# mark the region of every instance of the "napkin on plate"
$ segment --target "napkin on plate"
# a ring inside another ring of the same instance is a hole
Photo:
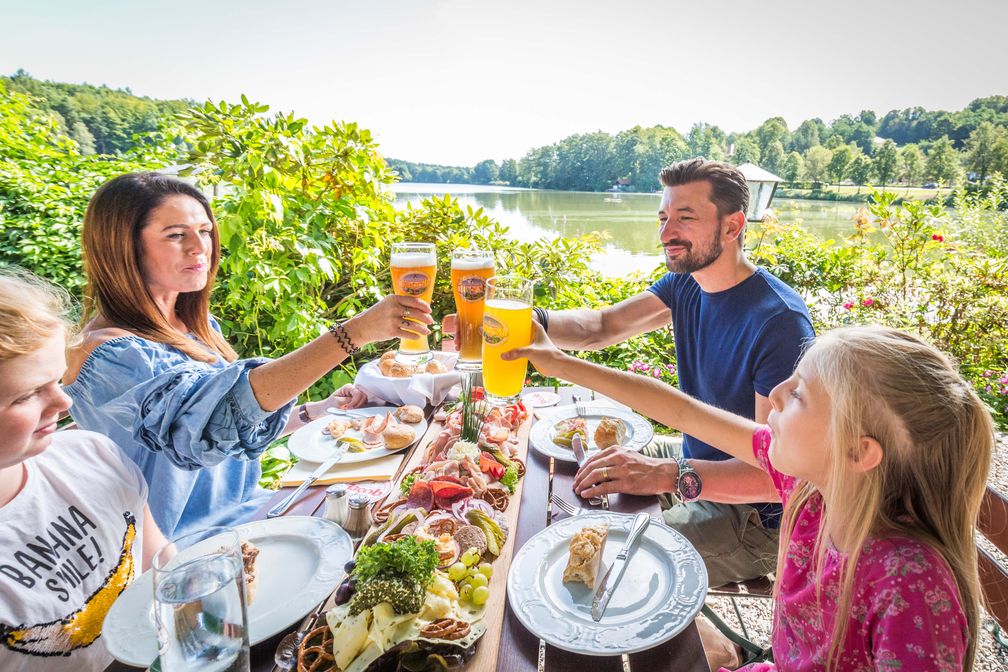
[[[345,483],[361,481],[373,481],[392,480],[407,453],[401,452],[372,460],[360,462],[336,465],[314,483],[317,485],[329,485],[335,483]],[[315,463],[306,461],[300,461],[288,470],[280,482],[280,487],[290,487],[298,485],[308,478],[319,465]]]
[[[359,369],[354,385],[368,394],[370,401],[378,400],[398,405],[410,404],[424,407],[428,401],[435,406],[443,402],[453,387],[460,382],[460,374],[453,370],[458,353],[442,352],[434,352],[433,357],[442,363],[449,370],[445,374],[417,374],[408,378],[392,378],[383,376],[376,361],[368,362]]]

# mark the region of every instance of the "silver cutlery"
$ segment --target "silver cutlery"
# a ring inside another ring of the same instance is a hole
[[[639,538],[650,524],[650,516],[645,513],[638,513],[635,517],[629,534],[613,563],[606,572],[595,594],[592,605],[592,617],[595,622],[600,621],[611,598],[619,582],[625,571],[628,561],[628,556]]]
[[[572,395],[575,402],[575,410],[578,417],[587,417],[588,412],[588,408],[580,395]],[[589,499],[589,503],[594,506],[600,506],[605,510],[609,510],[609,502],[608,495],[604,495]],[[582,447],[581,454],[581,458],[577,458],[577,453],[575,450],[575,456],[578,461],[579,468],[583,463],[586,458]],[[578,435],[574,434],[574,439],[579,439]]]
[[[273,518],[282,515],[301,494],[311,485],[320,478],[334,466],[343,459],[347,452],[346,443],[340,442],[337,447],[337,452],[331,457],[325,461],[288,496],[274,507],[267,512],[267,518]]]
[[[370,417],[371,414],[351,409],[341,409],[334,407],[327,407],[325,410],[326,413],[339,416],[345,416],[357,419],[362,419]]]
[[[583,442],[580,434],[575,433],[572,438],[571,446],[577,463],[579,467],[582,467],[587,460],[587,457],[583,446]],[[593,506],[599,506],[603,505],[603,501],[602,497],[596,496],[588,499],[589,504]]]
[[[552,496],[552,504],[571,517],[593,512],[592,510],[579,507],[568,502],[558,495],[554,494]],[[654,524],[665,524],[662,520],[657,517],[652,516],[650,521]]]

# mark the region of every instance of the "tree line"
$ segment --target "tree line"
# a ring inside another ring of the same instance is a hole
[[[965,109],[955,112],[929,111],[919,107],[891,111],[881,118],[868,109],[856,115],[843,115],[829,124],[818,118],[806,120],[792,131],[782,117],[772,117],[750,132],[729,133],[715,125],[697,122],[684,136],[669,126],[637,127],[613,135],[603,132],[572,135],[556,143],[534,148],[518,160],[508,159],[499,164],[489,158],[470,168],[390,161],[404,181],[494,183],[536,188],[599,191],[616,188],[631,191],[653,191],[659,188],[657,176],[662,166],[695,155],[740,164],[751,162],[779,175],[790,185],[818,188],[825,184],[886,185],[896,184],[949,186],[966,181],[983,182],[996,172],[1008,176],[1008,96],[997,95],[973,100]]]
[[[962,110],[951,112],[916,107],[890,111],[880,118],[870,109],[855,115],[843,115],[829,123],[817,118],[806,120],[791,131],[782,117],[771,117],[750,132],[729,132],[709,123],[695,123],[685,135],[668,126],[635,127],[613,135],[602,131],[571,135],[553,144],[533,148],[522,157],[498,162],[489,158],[469,167],[437,165],[387,159],[402,181],[495,184],[547,189],[601,191],[613,189],[649,192],[660,188],[656,177],[663,166],[695,155],[739,164],[753,162],[782,177],[789,185],[819,188],[826,184],[883,185],[948,185],[984,181],[996,172],[1008,176],[1008,95],[994,95],[974,100]],[[188,100],[156,100],[101,86],[40,81],[20,70],[8,77],[0,77],[10,91],[28,94],[54,113],[64,132],[78,143],[82,154],[120,155],[134,147],[134,135],[150,133],[193,104]]]

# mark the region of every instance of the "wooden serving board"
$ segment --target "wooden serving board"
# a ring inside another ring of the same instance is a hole
[[[486,604],[484,619],[487,630],[477,644],[476,654],[465,667],[469,670],[483,672],[497,669],[498,650],[502,634],[506,603],[506,589],[508,572],[513,555],[520,507],[525,480],[524,476],[518,482],[515,493],[511,495],[509,506],[503,515],[508,527],[508,536],[500,554],[492,563],[494,571],[489,584],[490,596]],[[372,512],[385,505],[401,498],[399,484],[404,476],[420,465],[426,448],[444,429],[443,424],[432,420],[425,435],[413,447],[397,473],[386,497],[373,505]],[[518,447],[515,456],[527,465],[528,449],[528,438],[533,419],[530,413],[517,431]],[[312,624],[312,628],[325,624],[325,612],[335,605],[331,595],[320,617]]]

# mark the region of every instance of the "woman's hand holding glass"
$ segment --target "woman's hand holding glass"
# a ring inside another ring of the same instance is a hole
[[[430,305],[416,297],[389,295],[360,314],[348,320],[344,325],[354,344],[358,347],[369,343],[400,338],[412,338],[419,334],[425,336],[431,333],[429,327],[433,322]]]

